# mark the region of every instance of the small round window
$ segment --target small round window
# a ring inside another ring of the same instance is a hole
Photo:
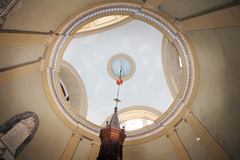
[[[124,54],[117,54],[110,58],[110,60],[108,62],[107,69],[110,76],[115,80],[119,78],[120,74],[120,70],[122,69],[121,74],[121,76],[123,80],[127,80],[131,78],[135,72],[135,63],[132,58],[128,55]]]
[[[120,72],[121,73],[121,77],[124,77],[128,75],[131,71],[131,65],[129,61],[127,59],[123,58],[119,58],[115,60],[114,60],[112,64],[112,67],[111,68],[113,72],[116,76],[120,76]]]

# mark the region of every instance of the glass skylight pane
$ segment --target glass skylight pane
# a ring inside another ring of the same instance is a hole
[[[115,60],[112,64],[112,69],[113,73],[117,76],[120,76],[120,71],[122,68],[121,76],[124,77],[128,75],[131,71],[131,65],[129,61],[127,59],[123,58],[119,58]]]

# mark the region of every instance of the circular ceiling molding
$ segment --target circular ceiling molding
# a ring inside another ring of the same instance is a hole
[[[74,130],[78,129],[84,136],[94,140],[98,140],[99,133],[101,126],[96,125],[75,113],[75,112],[69,109],[70,108],[61,90],[59,76],[61,63],[64,52],[66,48],[78,30],[83,26],[90,22],[102,17],[112,15],[130,15],[135,19],[140,20],[151,25],[159,30],[173,44],[174,44],[180,56],[182,63],[182,83],[178,94],[171,105],[166,112],[165,112],[155,120],[153,124],[147,126],[139,130],[128,132],[124,145],[131,145],[143,143],[153,140],[167,133],[165,128],[171,128],[180,122],[188,109],[192,104],[196,96],[199,82],[199,71],[197,59],[194,49],[189,39],[185,33],[178,29],[177,23],[172,24],[173,20],[165,17],[158,12],[146,7],[143,3],[127,2],[117,2],[103,2],[86,8],[75,13],[62,23],[55,32],[56,35],[45,53],[46,66],[42,74],[44,89],[50,105],[59,117],[70,129]]]
[[[112,57],[111,58],[108,63],[107,68],[109,75],[115,80],[119,79],[121,66],[122,64],[122,71],[121,76],[123,80],[127,80],[131,78],[134,75],[136,66],[132,58],[129,56],[125,54],[118,54]]]

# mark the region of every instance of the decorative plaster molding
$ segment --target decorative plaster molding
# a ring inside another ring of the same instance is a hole
[[[61,58],[68,43],[73,37],[71,35],[75,33],[81,25],[93,19],[113,14],[123,14],[134,15],[134,18],[141,20],[152,25],[158,29],[171,41],[173,41],[183,62],[183,76],[182,85],[179,93],[172,104],[166,112],[159,117],[156,124],[133,133],[127,134],[126,141],[134,141],[134,140],[146,138],[150,140],[159,132],[163,130],[164,126],[168,125],[176,119],[179,119],[179,114],[183,108],[189,108],[192,102],[195,97],[198,86],[198,78],[197,80],[195,74],[199,74],[199,71],[195,72],[196,68],[194,62],[196,61],[196,57],[193,53],[191,44],[189,45],[190,42],[186,39],[186,35],[169,21],[154,11],[152,11],[148,8],[144,8],[145,6],[139,3],[113,2],[102,3],[91,8],[81,11],[71,19],[66,22],[58,28],[60,35],[55,37],[55,38],[46,54],[48,59],[48,65],[47,71],[42,73],[47,75],[47,84],[49,90],[44,90],[51,93],[49,99],[53,99],[56,104],[52,106],[55,110],[59,110],[61,115],[64,115],[68,121],[64,120],[65,123],[70,123],[81,128],[83,130],[91,134],[90,137],[98,138],[93,136],[98,136],[101,127],[94,125],[85,119],[83,119],[68,109],[67,104],[59,92],[60,88],[58,82],[58,75]]]

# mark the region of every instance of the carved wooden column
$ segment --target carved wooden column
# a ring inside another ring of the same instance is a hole
[[[80,133],[76,132],[74,132],[73,131],[72,136],[62,155],[61,158],[61,160],[71,160],[73,156],[80,141],[81,141],[83,137]]]
[[[168,132],[167,130],[167,136],[170,140],[177,155],[179,159],[180,160],[189,160],[191,159],[186,150],[184,146],[177,133],[175,128],[171,128]]]
[[[184,118],[188,123],[194,131],[199,137],[210,152],[215,159],[218,160],[231,160],[231,158],[221,145],[218,142],[211,134],[202,124],[193,113],[189,110],[185,116]]]
[[[42,60],[41,62],[39,61],[34,62],[30,64],[28,64],[18,67],[10,69],[8,69],[4,71],[0,72],[0,86],[1,86],[7,83],[18,79],[30,74],[41,71],[42,70],[44,65],[44,61]]]
[[[98,156],[99,151],[101,143],[98,141],[92,141],[92,147],[88,160],[96,160]]]

